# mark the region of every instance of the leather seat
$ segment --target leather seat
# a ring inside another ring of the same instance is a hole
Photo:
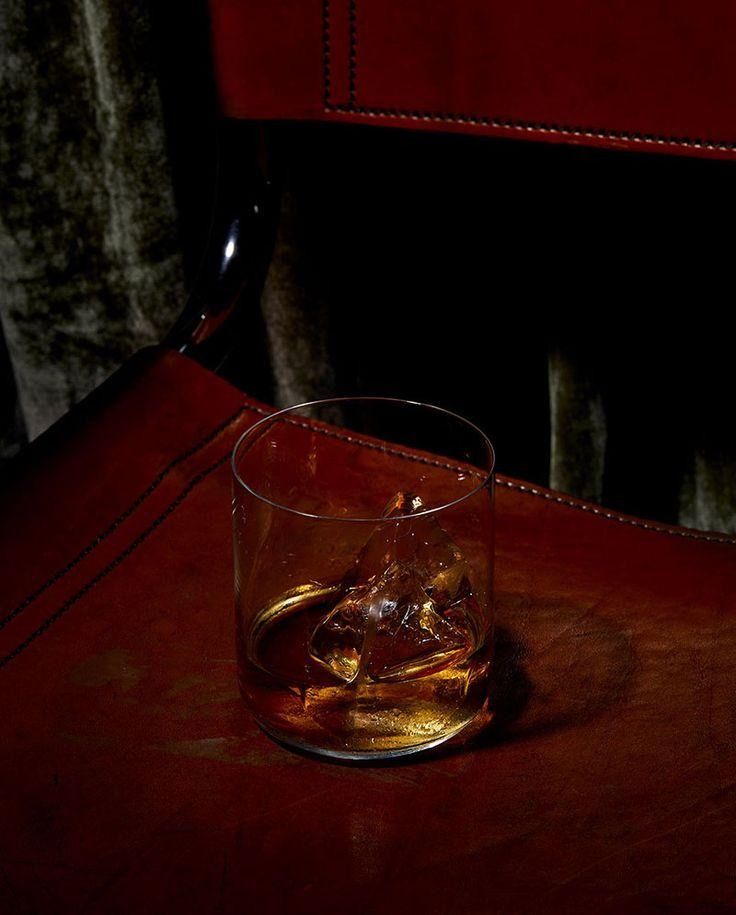
[[[157,349],[146,353],[39,443],[2,497],[0,545],[6,570],[0,612],[0,679],[4,725],[0,772],[2,806],[0,908],[6,912],[266,911],[448,912],[519,911],[721,911],[736,904],[733,876],[736,722],[733,668],[736,651],[736,543],[727,537],[642,522],[499,476],[497,491],[497,651],[493,687],[497,722],[473,745],[402,765],[350,768],[302,757],[279,747],[257,729],[238,697],[232,607],[229,453],[238,434],[267,410],[183,356]],[[345,460],[359,444],[339,441]]]

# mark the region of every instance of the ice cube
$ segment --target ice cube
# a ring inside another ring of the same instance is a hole
[[[470,655],[475,647],[470,632],[448,620],[441,613],[440,608],[422,585],[420,575],[409,565],[394,562],[373,586],[372,597],[380,606],[371,640],[367,646],[366,672],[371,679],[379,681],[408,679],[429,674]]]
[[[345,683],[353,683],[362,677],[377,681],[407,679],[424,675],[447,666],[472,652],[475,646],[472,632],[457,613],[452,621],[442,616],[433,600],[422,586],[418,573],[407,564],[395,562],[370,584],[352,589],[315,628],[310,644],[310,657]]]
[[[479,607],[473,593],[468,565],[460,550],[431,514],[390,522],[393,516],[419,513],[424,506],[420,497],[410,493],[398,493],[388,504],[385,514],[387,521],[376,527],[358,556],[353,570],[346,579],[346,593],[333,609],[322,619],[313,632],[309,648],[311,658],[346,684],[367,678],[375,681],[407,679],[425,675],[448,666],[470,655],[476,647],[481,629]]]
[[[416,568],[428,593],[442,603],[455,601],[463,590],[471,591],[469,567],[460,550],[431,514],[406,519],[405,515],[419,514],[425,507],[422,498],[412,493],[399,492],[389,502],[384,512],[387,521],[379,525],[369,538],[358,556],[353,577],[356,583],[364,582],[385,570],[394,561],[406,563]],[[396,515],[404,516],[401,521],[390,521]]]
[[[387,504],[382,514],[386,520],[378,525],[371,534],[356,558],[354,571],[351,577],[356,583],[365,583],[374,576],[382,574],[394,560],[407,558],[415,542],[406,520],[398,521],[391,520],[396,516],[406,516],[420,511],[425,506],[421,498],[412,493],[398,492]]]
[[[351,684],[357,677],[360,671],[367,628],[368,607],[362,599],[365,595],[366,587],[350,590],[318,624],[312,634],[309,645],[309,653],[311,658],[339,679]]]

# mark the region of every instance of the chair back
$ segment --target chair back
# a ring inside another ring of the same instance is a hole
[[[732,64],[736,41],[736,5],[723,0],[701,5],[690,0],[556,0],[516,0],[512,3],[483,0],[210,0],[215,65],[223,113],[234,118],[354,122],[417,129],[445,130],[622,149],[648,150],[691,156],[736,156],[736,68]]]

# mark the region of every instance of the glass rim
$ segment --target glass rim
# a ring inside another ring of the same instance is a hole
[[[457,413],[436,405],[407,399],[379,396],[357,395],[320,399],[299,403],[273,412],[254,423],[240,435],[233,448],[230,461],[232,475],[235,482],[258,500],[273,507],[308,519],[321,521],[376,524],[401,521],[429,516],[453,507],[476,495],[494,479],[495,450],[489,437],[474,423]],[[258,492],[242,478],[237,467],[237,457],[243,443],[261,427],[297,410],[348,402],[370,402],[423,408],[450,417],[476,433],[488,452],[489,466],[484,470],[477,486],[455,499],[437,506],[406,514],[365,518],[318,514],[304,511],[274,500]]]

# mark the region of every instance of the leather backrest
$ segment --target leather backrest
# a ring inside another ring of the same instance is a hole
[[[697,156],[736,156],[736,69],[732,62],[736,43],[736,6],[724,0],[705,5],[689,0],[557,0],[517,0],[511,4],[493,0],[253,0],[210,0],[216,69],[223,113],[236,118],[349,121],[416,129],[446,130]]]

